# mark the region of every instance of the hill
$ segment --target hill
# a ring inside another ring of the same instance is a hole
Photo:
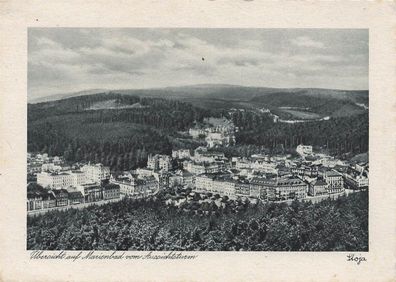
[[[109,90],[99,89],[88,89],[90,90],[85,90],[76,92],[64,93],[56,94],[45,96],[43,96],[31,99],[30,100],[28,96],[28,103],[40,103],[54,101],[74,97],[102,93],[103,93]]]
[[[196,99],[206,98],[207,99],[224,99],[232,101],[243,101],[247,102],[253,100],[258,97],[274,94],[278,95],[295,93],[299,95],[303,95],[309,97],[320,98],[329,98],[343,100],[349,100],[360,103],[368,104],[368,90],[356,91],[310,88],[279,88],[257,87],[251,87],[234,85],[218,84],[201,84],[199,85],[145,89],[132,89],[98,90],[90,90],[73,93],[53,95],[50,99],[50,96],[29,101],[31,103],[35,103],[52,100],[56,100],[85,95],[100,93],[110,93],[112,92],[136,96],[185,99],[189,98]]]
[[[368,102],[368,91],[354,91],[327,89],[311,88],[280,88],[250,87],[234,85],[220,84],[201,84],[196,85],[173,87],[146,89],[126,89],[107,91],[93,90],[83,91],[75,93],[57,95],[45,98],[54,101],[68,97],[87,96],[94,94],[108,95],[110,97],[115,93],[130,96],[152,98],[161,98],[172,99],[185,102],[204,109],[222,110],[226,111],[233,108],[237,108],[258,110],[266,107],[281,118],[290,120],[297,119],[315,119],[327,117],[343,117],[357,115],[367,112]],[[304,107],[309,108],[306,110],[283,110],[279,107]],[[109,105],[103,105],[98,108],[109,107]],[[40,102],[39,98],[32,102]],[[112,105],[111,107],[120,107]]]
[[[170,153],[173,148],[194,148],[200,144],[180,133],[193,126],[194,121],[202,121],[204,117],[214,117],[227,116],[240,129],[236,136],[238,145],[258,148],[265,148],[271,151],[293,151],[298,144],[303,143],[325,148],[335,155],[350,153],[356,154],[368,152],[368,111],[361,107],[355,108],[350,100],[326,98],[308,98],[302,94],[295,93],[267,94],[266,96],[256,97],[247,102],[217,99],[193,98],[194,103],[186,99],[170,99],[108,92],[91,95],[86,95],[53,101],[28,105],[28,152],[45,152],[51,155],[63,155],[69,161],[87,161],[100,162],[109,166],[114,170],[128,170],[145,164],[148,153]],[[273,113],[296,119],[313,119],[314,121],[294,124],[274,123],[271,114],[258,110],[263,107],[269,107]],[[320,121],[316,119],[325,115],[332,115],[331,119]],[[234,110],[242,107],[244,111]],[[224,89],[223,85],[218,87]]]
[[[69,161],[89,161],[100,162],[109,166],[114,170],[128,170],[145,164],[148,153],[170,153],[172,148],[173,136],[178,131],[187,129],[196,121],[202,121],[203,117],[216,116],[216,113],[198,108],[186,103],[177,101],[157,98],[142,98],[134,96],[110,93],[101,93],[101,94],[82,96],[42,103],[28,105],[28,151],[35,152],[46,152],[51,155],[62,155]]]

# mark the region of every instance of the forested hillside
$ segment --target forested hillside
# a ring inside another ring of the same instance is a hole
[[[247,110],[228,113],[235,104],[218,101],[219,109],[212,100],[201,99],[202,108],[188,103],[170,99],[141,97],[114,93],[102,93],[55,101],[28,105],[28,152],[45,152],[51,155],[62,155],[70,162],[85,161],[100,162],[116,171],[127,170],[145,165],[148,153],[171,153],[172,148],[194,148],[203,144],[179,135],[177,131],[184,131],[193,126],[194,122],[210,116],[225,116],[231,119],[239,129],[236,137],[238,146],[248,145],[257,146],[269,151],[278,150],[293,150],[300,143],[309,144],[328,149],[332,154],[341,155],[347,153],[359,154],[368,151],[368,112],[332,118],[327,121],[315,121],[294,124],[274,123],[271,116],[256,110],[263,105],[259,101],[255,108],[250,105]],[[326,102],[328,98],[311,98],[308,106],[322,108],[322,113],[336,110],[335,104],[346,110],[341,105],[351,106],[351,102],[338,99],[332,104]],[[277,105],[299,99],[282,99],[284,93],[279,96],[274,96],[270,103]],[[304,105],[309,100],[302,100]],[[112,108],[106,109],[106,105]]]
[[[52,155],[62,155],[69,161],[89,161],[100,162],[109,166],[114,170],[126,170],[145,164],[148,153],[170,153],[172,148],[169,136],[179,130],[187,130],[195,120],[200,121],[206,116],[217,116],[216,112],[194,107],[190,104],[171,100],[155,98],[142,98],[117,94],[98,94],[78,97],[46,103],[28,105],[28,151],[36,152],[37,151],[46,152]],[[99,110],[88,110],[92,105],[100,101],[114,99],[121,105],[131,105],[139,102],[145,108]]]
[[[193,214],[164,204],[163,194],[147,200],[126,200],[101,206],[92,206],[82,210],[57,211],[33,218],[28,217],[27,228],[27,249],[52,250],[177,250],[204,251],[216,250],[261,251],[368,251],[368,191],[340,197],[336,200],[326,200],[316,204],[295,202],[290,205],[273,203],[260,203],[256,205],[242,205],[238,208],[212,209],[209,215]]]
[[[303,123],[288,124],[284,123],[273,123],[271,118],[261,117],[253,113],[239,113],[233,116],[234,123],[243,128],[237,135],[237,143],[263,146],[267,148],[273,149],[281,147],[285,149],[295,148],[298,144],[309,144],[329,149],[331,153],[338,155],[350,152],[357,154],[368,151],[368,114],[366,113],[349,117],[343,117],[335,118],[325,121],[315,121]]]
[[[324,116],[331,116],[335,117],[350,116],[363,113],[366,111],[354,103],[355,102],[353,98],[347,99],[334,98],[333,96],[322,96],[316,95],[313,97],[305,92],[285,93],[280,92],[254,98],[252,101],[258,104],[271,109],[273,113],[278,115],[282,112],[277,107],[298,107],[309,108],[309,111]]]

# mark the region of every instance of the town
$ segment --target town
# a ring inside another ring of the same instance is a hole
[[[67,165],[62,157],[28,153],[28,184],[27,207],[28,214],[62,208],[75,207],[120,200],[124,198],[145,198],[168,189],[177,188],[190,192],[182,194],[186,196],[167,200],[167,204],[179,205],[198,194],[214,200],[221,198],[233,200],[240,199],[252,202],[263,201],[272,201],[315,200],[342,194],[347,190],[353,191],[368,189],[369,167],[367,162],[352,162],[342,161],[323,153],[315,153],[312,146],[300,144],[295,150],[296,154],[276,155],[255,154],[248,157],[227,157],[215,148],[232,146],[236,143],[234,133],[238,130],[233,123],[225,118],[209,118],[189,129],[188,133],[191,137],[204,139],[207,146],[200,146],[193,150],[187,149],[173,150],[171,155],[156,154],[148,156],[146,167],[115,174],[111,173],[110,168],[101,164],[81,163]]]

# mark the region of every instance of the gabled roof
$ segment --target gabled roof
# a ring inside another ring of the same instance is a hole
[[[321,180],[317,180],[314,184],[316,186],[321,186],[326,185],[328,184],[324,181],[320,179]]]
[[[55,189],[51,191],[54,193],[55,197],[57,197],[62,194],[68,194],[68,191],[65,189]]]

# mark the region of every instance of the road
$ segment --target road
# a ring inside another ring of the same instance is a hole
[[[32,211],[28,211],[27,214],[29,216],[34,216],[44,214],[48,212],[59,210],[57,211],[64,211],[70,209],[82,209],[93,205],[97,205],[98,206],[103,205],[109,203],[117,202],[123,199],[124,198],[116,198],[118,199],[104,200],[103,200],[95,202],[86,203],[71,205],[66,206],[62,207],[57,207],[46,209],[36,210]]]

